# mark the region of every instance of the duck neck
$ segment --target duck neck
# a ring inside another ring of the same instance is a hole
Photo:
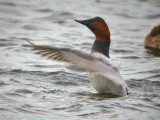
[[[110,43],[110,39],[109,41],[105,41],[95,40],[95,41],[92,47],[91,52],[99,52],[103,54],[108,57],[109,57],[109,51]]]

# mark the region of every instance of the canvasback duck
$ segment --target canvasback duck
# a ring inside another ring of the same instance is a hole
[[[66,48],[59,48],[46,46],[40,45],[36,45],[31,43],[33,50],[36,50],[38,54],[39,54],[53,60],[71,63],[81,68],[82,68],[88,72],[88,76],[90,80],[92,85],[98,92],[99,93],[108,93],[119,96],[124,96],[128,94],[129,89],[125,81],[121,76],[117,66],[116,65],[110,58],[109,56],[110,38],[110,33],[109,29],[107,25],[103,19],[99,17],[96,17],[91,19],[85,20],[74,20],[88,27],[94,34],[96,38],[94,42],[92,47],[91,52],[88,52],[80,49]]]
[[[160,25],[157,26],[156,25],[146,37],[144,43],[146,47],[148,47],[158,49],[160,50]]]

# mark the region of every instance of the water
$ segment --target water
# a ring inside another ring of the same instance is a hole
[[[33,120],[74,119],[81,120],[79,119],[124,120],[160,120],[160,57],[149,53],[151,52],[144,47],[144,39],[148,32],[156,25],[160,24],[160,15],[159,10],[160,4],[159,0],[154,0],[150,1],[144,0],[136,0],[132,1],[122,0],[117,1],[115,0],[93,0],[87,1],[83,0],[79,1],[69,0],[27,0],[29,1],[21,0],[0,0],[0,70],[0,120]],[[90,50],[95,36],[85,27],[75,22],[74,19],[86,19],[99,16],[105,19],[110,29],[112,44],[111,42],[110,56],[119,66],[121,73],[131,90],[131,94],[124,97],[109,98],[109,96],[102,95],[98,95],[94,89],[92,88],[85,72],[78,68],[69,64],[52,61],[48,60],[37,55],[33,52],[25,40],[28,40],[39,45],[47,45],[63,47],[70,47],[72,46],[79,47]]]

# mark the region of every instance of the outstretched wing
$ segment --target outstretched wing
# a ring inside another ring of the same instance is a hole
[[[35,45],[31,43],[33,50],[37,51],[36,53],[46,57],[52,60],[67,62],[74,64],[79,67],[84,69],[90,72],[95,72],[111,74],[118,72],[118,70],[114,63],[108,58],[103,55],[99,53],[94,53],[92,54],[86,51],[82,50],[73,49],[67,48],[60,48],[45,46]]]

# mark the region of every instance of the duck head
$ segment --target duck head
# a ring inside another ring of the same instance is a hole
[[[86,26],[95,34],[96,38],[96,40],[103,41],[110,41],[110,33],[109,29],[107,25],[103,19],[99,17],[95,17],[95,18],[84,20],[75,20],[75,21],[80,23]]]

